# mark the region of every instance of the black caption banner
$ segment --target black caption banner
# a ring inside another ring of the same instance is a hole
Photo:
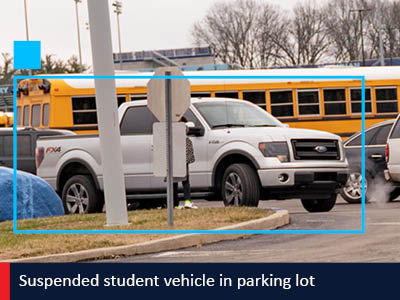
[[[348,299],[352,298],[379,299],[383,295],[398,295],[398,278],[400,271],[400,264],[335,264],[317,263],[313,264],[293,263],[237,263],[208,263],[204,264],[184,263],[154,263],[120,264],[108,263],[56,264],[48,263],[46,264],[11,264],[10,269],[11,299],[86,299],[112,299],[118,297],[124,298],[152,299],[241,299],[253,296],[277,299],[292,299],[297,296],[301,299]]]

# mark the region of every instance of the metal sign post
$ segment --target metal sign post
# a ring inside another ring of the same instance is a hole
[[[173,210],[174,206],[173,191],[173,172],[172,168],[173,164],[172,141],[172,133],[171,126],[172,128],[171,107],[171,79],[167,77],[165,84],[165,100],[166,110],[167,132],[167,152],[166,150],[167,158],[167,198],[168,220],[168,225],[173,227]],[[167,76],[171,76],[171,72],[168,71],[164,73]]]
[[[95,82],[96,102],[100,144],[101,162],[103,170],[103,180],[105,197],[107,225],[128,225],[127,209],[124,178],[122,164],[122,160],[121,143],[117,105],[115,79],[102,79],[96,78]],[[94,76],[114,76],[114,67],[112,53],[111,32],[108,5],[108,0],[88,0],[88,6],[93,64]]]
[[[160,122],[153,125],[153,143],[154,147],[153,154],[157,157],[153,157],[153,172],[156,176],[167,177],[167,197],[168,225],[173,227],[173,210],[174,206],[173,184],[174,176],[183,177],[186,175],[185,141],[186,137],[185,125],[178,122],[189,107],[190,103],[190,82],[186,79],[176,79],[172,80],[167,76],[183,76],[183,73],[176,67],[164,67],[158,69],[155,74],[157,76],[166,76],[165,80],[163,79],[151,79],[147,85],[148,101],[148,107]],[[175,162],[173,158],[173,152],[178,153],[176,157],[184,158]],[[165,160],[159,157],[160,153]]]

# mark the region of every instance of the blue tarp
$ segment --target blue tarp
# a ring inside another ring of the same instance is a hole
[[[23,219],[63,215],[64,211],[61,200],[53,188],[42,179],[29,173],[17,171],[17,219]],[[9,220],[13,220],[13,169],[10,168],[0,167],[0,221]]]

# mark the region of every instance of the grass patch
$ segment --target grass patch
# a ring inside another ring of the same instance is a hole
[[[128,219],[131,226],[117,227],[105,227],[106,219],[106,214],[74,215],[69,215],[58,217],[24,220],[18,221],[18,230],[119,230],[208,230],[264,217],[273,214],[273,211],[263,209],[243,207],[228,207],[224,208],[209,208],[174,210],[174,227],[167,226],[167,209],[156,209],[133,211],[128,212]],[[139,243],[174,235],[172,234],[13,234],[12,221],[0,222],[0,260],[20,258],[84,250],[90,249]]]

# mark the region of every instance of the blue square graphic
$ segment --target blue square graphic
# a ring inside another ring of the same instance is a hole
[[[13,169],[14,173],[13,180],[13,233],[16,234],[183,234],[181,233],[190,234],[366,234],[365,201],[365,80],[365,76],[264,76],[260,75],[250,76],[226,76],[222,75],[208,76],[199,75],[187,76],[157,76],[139,75],[95,76],[91,75],[67,76],[42,75],[40,76],[17,76],[13,79],[14,91],[13,97],[14,101],[13,106],[15,111],[17,111],[17,92],[17,81],[24,79],[60,79],[64,78],[81,80],[85,79],[89,80],[98,79],[178,79],[262,79],[317,79],[328,80],[326,79],[341,80],[350,79],[360,82],[361,90],[361,155],[362,190],[361,211],[361,229],[338,230],[322,229],[311,230],[293,229],[287,230],[283,229],[269,230],[61,230],[57,229],[53,230],[34,230],[24,229],[22,230],[17,228],[17,129],[16,118],[14,118],[13,135]]]
[[[41,41],[14,41],[14,69],[41,69]]]

